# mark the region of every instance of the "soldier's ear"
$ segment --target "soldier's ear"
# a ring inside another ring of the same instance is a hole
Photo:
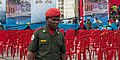
[[[47,20],[50,18],[48,17],[44,18]]]
[[[45,18],[46,20],[47,23],[49,19],[48,17]]]
[[[47,20],[49,18],[46,17],[45,19]]]

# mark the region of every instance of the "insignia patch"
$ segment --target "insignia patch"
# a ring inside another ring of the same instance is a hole
[[[56,33],[61,34],[59,32]]]
[[[34,38],[34,35],[32,35],[31,40],[34,40],[35,36]]]
[[[40,40],[40,42],[45,43],[47,41],[45,40]]]

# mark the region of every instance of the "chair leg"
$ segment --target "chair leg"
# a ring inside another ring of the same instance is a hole
[[[83,60],[87,60],[86,56],[86,52],[83,52]]]
[[[102,60],[103,58],[103,54],[101,50],[99,50],[98,53],[98,60]]]
[[[2,56],[3,57],[4,52],[2,46],[0,49],[0,53]]]
[[[78,60],[81,60],[81,53],[79,51],[78,56]]]
[[[13,53],[13,46],[11,46],[11,57]]]
[[[8,46],[6,50],[7,58],[9,56],[8,52],[9,48]]]
[[[20,60],[22,60],[23,56],[23,48],[21,46],[20,51]]]

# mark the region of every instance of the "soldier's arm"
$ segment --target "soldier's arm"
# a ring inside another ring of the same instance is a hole
[[[66,60],[66,48],[64,40],[65,40],[64,37],[64,35],[62,35],[63,40],[62,38],[63,44],[63,46],[61,48],[61,52],[60,57],[61,55],[61,60]],[[62,33],[61,32],[61,34],[62,34]]]
[[[30,51],[28,51],[28,55],[27,59],[30,60],[34,60],[35,55],[36,54]]]
[[[61,53],[61,60],[66,60],[66,54]]]
[[[30,45],[28,47],[28,57],[27,55],[28,58],[26,59],[30,60],[34,60],[36,52],[38,49],[37,50],[38,46],[38,40],[39,40],[37,36],[38,31],[37,33],[38,29],[37,29],[32,36]]]

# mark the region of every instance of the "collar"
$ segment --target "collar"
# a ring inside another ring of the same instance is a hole
[[[49,32],[48,29],[47,25],[43,27],[42,32],[45,33]],[[60,33],[58,29],[56,29],[55,31],[59,36]]]

